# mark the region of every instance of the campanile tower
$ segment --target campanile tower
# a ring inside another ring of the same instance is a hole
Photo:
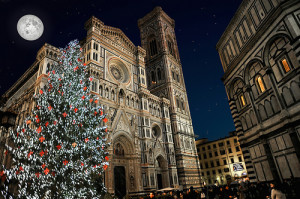
[[[141,36],[141,44],[144,49],[146,49],[146,64],[147,86],[151,93],[157,96],[166,98],[170,100],[170,109],[169,109],[174,142],[175,144],[175,151],[179,183],[183,188],[187,188],[191,186],[198,187],[200,186],[199,170],[199,163],[196,151],[194,135],[187,95],[178,49],[174,28],[175,28],[175,22],[163,11],[161,7],[157,7],[141,19],[138,20],[138,24]]]

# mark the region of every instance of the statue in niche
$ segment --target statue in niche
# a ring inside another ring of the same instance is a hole
[[[124,155],[124,150],[121,144],[119,143],[115,145],[114,150],[114,155],[123,157]]]
[[[113,118],[115,111],[115,109],[113,108],[109,108],[108,117],[109,120],[112,121],[113,121],[114,118]]]
[[[149,162],[153,162],[153,154],[151,148],[149,151]]]
[[[131,120],[131,125],[134,129],[136,131],[138,127],[136,120],[136,116],[134,115],[132,115]]]

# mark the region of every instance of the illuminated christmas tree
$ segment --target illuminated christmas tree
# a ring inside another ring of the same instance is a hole
[[[13,157],[14,166],[10,169],[4,168],[0,169],[0,175],[8,184],[15,180],[18,182],[18,198],[100,198],[101,194],[106,191],[102,182],[99,190],[99,179],[102,179],[103,172],[108,166],[108,158],[105,150],[107,146],[105,137],[108,129],[104,126],[107,121],[103,112],[102,107],[98,106],[98,99],[90,93],[90,85],[93,78],[88,76],[88,70],[86,64],[82,63],[80,55],[82,50],[76,40],[69,43],[68,47],[64,49],[60,49],[61,55],[57,62],[47,69],[48,77],[48,82],[43,88],[39,88],[34,96],[35,104],[30,117],[26,118],[22,126],[17,127],[16,131],[10,132],[14,147],[6,146],[9,154]],[[8,185],[1,194],[6,198],[8,191]]]

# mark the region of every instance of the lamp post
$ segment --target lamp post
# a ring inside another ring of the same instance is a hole
[[[8,138],[8,136],[5,137],[4,134],[4,132],[7,133],[9,128],[14,126],[17,114],[16,114],[12,112],[6,111],[7,112],[0,111],[0,138],[1,146],[0,144],[1,149],[3,146],[3,149]],[[2,155],[3,154],[0,154],[0,158]],[[5,150],[0,150],[0,151],[4,151]],[[0,162],[0,163],[4,163],[2,162]]]
[[[15,122],[17,114],[13,113],[14,112],[6,111],[7,112],[0,111],[0,126],[4,126],[7,130],[10,126],[11,127],[15,125]]]

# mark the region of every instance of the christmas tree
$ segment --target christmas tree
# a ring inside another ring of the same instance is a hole
[[[81,49],[77,40],[70,42],[66,49],[60,49],[61,55],[56,63],[51,66],[47,69],[48,77],[47,84],[42,88],[38,88],[34,96],[35,104],[31,115],[24,122],[22,126],[18,126],[15,131],[10,132],[15,147],[6,146],[9,154],[13,157],[13,167],[9,169],[4,168],[0,169],[0,175],[9,183],[13,181],[18,181],[18,198],[100,198],[105,188],[102,181],[99,188],[99,179],[103,178],[102,174],[108,165],[108,159],[106,151],[107,146],[105,137],[108,129],[104,126],[107,121],[103,112],[103,108],[98,106],[99,100],[90,93],[90,85],[93,78],[88,76],[88,69],[85,63],[82,63],[81,56]],[[9,192],[7,185],[2,193],[5,198]]]

